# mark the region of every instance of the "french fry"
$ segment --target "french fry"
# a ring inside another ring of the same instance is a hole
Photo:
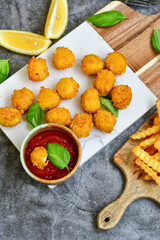
[[[130,139],[136,140],[147,137],[148,136],[152,136],[150,135],[155,134],[159,132],[160,132],[160,125],[158,126],[154,126],[156,125],[153,126],[141,131],[139,131],[135,133],[130,136],[132,138]]]
[[[153,180],[152,177],[147,174],[143,177],[143,180],[148,181]]]
[[[156,134],[154,134],[150,136],[150,137],[139,143],[139,146],[143,148],[144,149],[148,148],[149,147],[154,144],[154,143],[159,136],[160,138],[160,134],[158,133]]]
[[[151,156],[148,153],[138,146],[135,146],[132,150],[132,151],[136,156],[137,157],[145,163],[150,167],[151,167],[156,171],[159,173],[160,173],[160,161],[159,161],[155,159]]]
[[[135,155],[134,161],[134,165],[137,170],[143,170],[144,172],[143,177],[142,175],[143,180],[147,181],[154,180],[160,187],[160,99],[156,100],[156,105],[158,113],[158,117],[154,118],[153,126],[143,130],[139,131],[138,131],[130,136],[132,140],[138,140],[142,139],[142,141],[136,146],[132,149],[132,151]]]
[[[154,146],[160,153],[160,137],[158,137],[155,141]]]
[[[141,169],[137,164],[134,164],[135,169],[138,171]]]
[[[153,169],[149,167],[143,162],[139,159],[137,157],[136,162],[136,163],[139,167],[140,165],[140,168],[144,170],[151,178],[152,176],[152,178],[160,187],[160,178],[154,170],[153,172]]]
[[[160,116],[160,100],[159,98],[156,102],[156,106],[158,111],[159,118]]]
[[[144,150],[150,155],[154,155],[157,151],[158,150],[154,148],[154,145],[152,145],[146,149]]]
[[[158,125],[156,126],[160,125],[160,117],[158,117],[154,118],[154,122],[153,120],[154,125]]]
[[[155,153],[152,157],[157,160],[160,161],[160,152],[156,152],[158,153]]]

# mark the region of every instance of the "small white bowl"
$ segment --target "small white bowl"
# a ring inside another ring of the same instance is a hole
[[[23,141],[21,146],[20,155],[21,162],[24,169],[30,177],[39,182],[42,183],[49,185],[57,185],[63,183],[68,180],[74,175],[78,168],[81,160],[81,146],[79,140],[75,134],[68,128],[59,124],[47,123],[48,124],[43,124],[37,127],[30,131]],[[31,139],[36,135],[41,132],[45,130],[49,130],[50,129],[59,130],[64,132],[68,134],[74,141],[77,146],[78,154],[77,160],[76,164],[70,173],[63,177],[55,180],[48,180],[40,178],[33,174],[28,168],[25,161],[25,151],[28,144]]]

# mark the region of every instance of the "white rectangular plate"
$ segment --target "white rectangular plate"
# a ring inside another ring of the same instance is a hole
[[[21,89],[22,87],[26,87],[30,89],[35,93],[35,102],[41,85],[52,89],[56,87],[56,83],[63,77],[72,77],[80,84],[79,92],[74,99],[62,101],[59,107],[65,107],[69,109],[73,118],[75,113],[83,112],[80,103],[80,96],[85,90],[93,87],[92,83],[95,77],[87,77],[81,70],[81,59],[87,54],[97,54],[103,61],[108,53],[113,51],[112,49],[92,27],[86,21],[77,28],[62,39],[42,54],[40,56],[46,59],[49,70],[49,77],[42,82],[33,82],[28,79],[27,70],[26,66],[20,70],[3,83],[0,86],[0,107],[7,106],[11,106],[11,95],[14,89]],[[120,111],[114,130],[110,135],[100,131],[94,127],[89,137],[81,139],[80,140],[82,147],[82,164],[88,160],[93,155],[127,128],[138,119],[155,104],[156,97],[142,82],[128,66],[126,72],[126,73],[116,77],[116,85],[125,84],[129,85],[132,88],[133,98],[130,105],[127,109]],[[52,59],[55,49],[60,46],[65,46],[72,50],[76,58],[76,63],[74,67],[69,69],[59,71],[55,69],[52,63]],[[24,138],[31,129],[30,128],[25,120],[26,116],[23,114],[21,123],[12,128],[0,127],[19,151]]]

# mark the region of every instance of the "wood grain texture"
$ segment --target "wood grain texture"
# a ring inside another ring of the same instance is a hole
[[[137,199],[142,198],[149,198],[155,201],[160,204],[160,187],[157,185],[152,181],[144,181],[142,178],[142,171],[137,171],[135,167],[134,166],[134,161],[135,155],[130,151],[140,142],[130,139],[125,143],[122,147],[114,156],[114,163],[121,169],[124,174],[126,182],[125,188],[123,192],[119,198],[101,210],[97,218],[97,224],[98,228],[105,230],[107,230],[113,228],[120,220],[124,212],[130,203]],[[156,115],[157,117],[157,113],[155,113],[139,130],[145,129],[153,125],[153,120]]]
[[[130,19],[121,22],[111,27],[105,28],[96,27],[92,25],[95,29],[112,48],[116,51],[118,51],[125,55],[126,58],[130,67],[140,78],[153,93],[160,99],[160,80],[159,82],[160,74],[160,56],[153,48],[151,42],[151,38],[155,25],[160,26],[160,13],[154,15],[148,16],[139,13],[135,11],[121,2],[117,1],[113,1],[97,13],[112,10],[116,10],[121,12]],[[138,142],[130,139],[126,143],[114,156],[114,163],[121,169],[124,174],[126,181],[125,189],[119,198],[100,211],[97,218],[97,224],[98,228],[105,230],[113,228],[120,220],[125,210],[132,201],[141,198],[149,198],[154,200],[160,204],[160,187],[152,181],[144,181],[141,176],[143,172],[141,171],[136,171],[134,164],[134,155],[131,151]],[[157,113],[156,113],[139,129],[145,129],[153,124],[153,119]]]
[[[118,51],[125,55],[126,58],[130,67],[135,73],[141,69],[145,71],[138,75],[140,78],[150,89],[159,99],[160,95],[160,90],[159,86],[158,79],[160,75],[160,71],[158,69],[160,63],[158,62],[159,60],[157,57],[158,53],[154,49],[151,43],[151,39],[153,31],[156,25],[160,27],[160,13],[153,15],[144,15],[137,12],[121,2],[117,1],[113,1],[105,7],[98,12],[98,13],[111,10],[116,10],[122,12],[128,19],[121,22],[113,26],[107,28],[103,28],[97,27],[92,25],[95,29],[112,48],[116,51]],[[152,63],[152,59],[156,59],[154,65]]]

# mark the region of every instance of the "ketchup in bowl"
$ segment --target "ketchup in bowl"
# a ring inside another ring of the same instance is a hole
[[[21,149],[21,161],[23,166],[25,170],[31,177],[40,182],[48,184],[56,185],[66,181],[67,180],[72,177],[78,168],[81,158],[81,149],[80,144],[78,139],[73,132],[69,129],[63,126],[49,123],[50,124],[44,124],[35,128],[27,135],[22,144]],[[37,147],[43,147],[47,148],[47,143],[55,143],[59,144],[65,148],[69,152],[70,156],[70,161],[68,165],[69,173],[67,168],[60,169],[54,165],[48,160],[48,164],[42,169],[36,168],[31,161],[31,154],[33,150]]]
[[[70,154],[71,158],[68,166],[70,171],[73,169],[76,164],[77,160],[78,152],[76,144],[74,140],[69,135],[64,132],[57,130],[46,130],[44,131],[39,133],[32,138],[29,142],[25,152],[25,158],[26,164],[29,170],[35,175],[40,178],[51,180],[62,178],[68,174],[68,170],[66,168],[62,169],[60,169],[52,164],[49,160],[48,163],[44,168],[43,170],[39,169],[33,165],[30,159],[30,155],[34,148],[40,146],[46,147],[47,143],[57,143],[64,147]]]

